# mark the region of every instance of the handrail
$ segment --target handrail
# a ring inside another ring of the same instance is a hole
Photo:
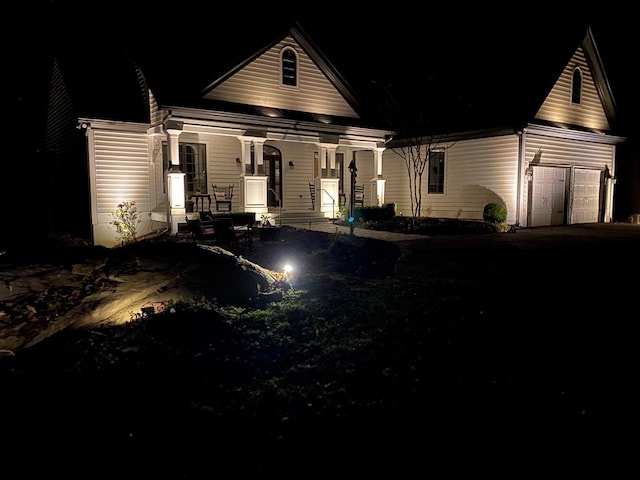
[[[321,188],[317,189],[323,191],[332,199],[332,219],[336,220],[335,219],[335,200],[333,196],[325,189]]]
[[[281,204],[281,200],[274,189],[270,188],[268,190],[272,192],[277,200],[278,200],[278,220],[279,226],[282,226]]]

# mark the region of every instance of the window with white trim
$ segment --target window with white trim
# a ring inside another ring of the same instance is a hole
[[[428,187],[427,192],[430,194],[444,194],[445,170],[445,154],[444,150],[429,150],[428,157]]]
[[[285,48],[282,52],[281,58],[281,62],[282,84],[289,86],[297,86],[297,56],[295,51],[291,48]]]
[[[572,80],[571,103],[577,105],[581,103],[582,79],[582,73],[579,68],[575,68],[573,72]]]
[[[188,196],[198,193],[208,193],[208,189],[205,144],[185,143],[179,142],[179,163],[180,169],[185,175],[185,194]],[[165,168],[165,172],[171,167],[167,149],[167,143],[163,141],[163,163]],[[166,174],[163,178],[165,193],[166,191]]]

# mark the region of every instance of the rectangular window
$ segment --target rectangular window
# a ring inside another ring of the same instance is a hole
[[[206,150],[204,144],[183,143],[179,143],[179,163],[180,169],[185,175],[185,194],[189,196],[195,193],[208,193],[207,171],[206,164]],[[163,141],[163,161],[166,172],[170,167],[170,162],[167,149],[167,143]],[[166,176],[163,176],[165,184],[164,189],[166,194]]]
[[[443,150],[430,150],[428,156],[428,193],[439,194],[444,194],[445,167],[445,155]]]

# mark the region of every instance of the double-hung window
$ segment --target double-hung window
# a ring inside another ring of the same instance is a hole
[[[429,150],[428,157],[428,188],[427,192],[430,194],[444,194],[445,170],[445,152],[442,150]]]

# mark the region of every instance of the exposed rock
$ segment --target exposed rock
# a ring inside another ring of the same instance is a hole
[[[107,251],[108,257],[87,263],[56,267],[51,265],[14,268],[9,264],[0,266],[0,275],[5,285],[0,303],[0,350],[11,352],[31,346],[63,329],[92,327],[104,324],[117,324],[129,321],[136,315],[153,313],[169,302],[211,302],[239,306],[264,307],[267,303],[282,300],[282,285],[275,273],[219,247],[183,242],[164,241],[144,242]]]

